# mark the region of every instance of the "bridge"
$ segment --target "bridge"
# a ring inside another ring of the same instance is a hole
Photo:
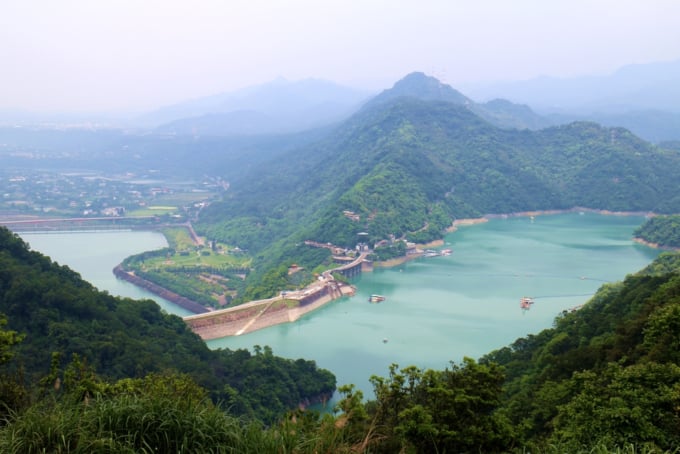
[[[345,264],[335,269],[331,270],[331,273],[338,273],[342,274],[345,278],[351,278],[359,275],[364,270],[368,267],[373,267],[366,261],[366,257],[368,254],[368,252],[363,252],[356,259],[344,260],[344,257],[333,257],[334,261],[341,263],[345,263]]]
[[[372,264],[365,260],[369,252],[361,252],[359,256],[355,258],[342,256],[337,255],[346,250],[330,243],[321,243],[309,240],[306,240],[304,243],[309,246],[328,249],[334,254],[333,259],[336,263],[343,265],[330,271],[332,273],[338,272],[347,278],[357,277],[362,271],[372,269]]]

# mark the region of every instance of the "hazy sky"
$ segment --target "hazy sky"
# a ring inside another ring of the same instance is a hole
[[[542,75],[567,76],[609,73],[626,64],[680,59],[680,0],[249,0],[0,0],[0,109],[55,110],[77,111],[147,109],[269,81],[279,76],[293,80],[314,77],[360,87],[387,88],[410,71],[424,71],[454,86],[478,80],[520,80]]]

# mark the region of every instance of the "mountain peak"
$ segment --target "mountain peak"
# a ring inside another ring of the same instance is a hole
[[[462,94],[448,85],[443,83],[437,79],[422,72],[413,72],[396,82],[392,88],[385,90],[373,99],[371,103],[381,103],[399,97],[411,97],[424,100],[434,100],[450,102],[456,104],[468,105],[472,101]]]
[[[439,88],[445,85],[433,76],[429,76],[422,72],[413,72],[410,73],[394,84],[393,88],[402,87],[412,87],[414,88],[428,86],[426,87]]]

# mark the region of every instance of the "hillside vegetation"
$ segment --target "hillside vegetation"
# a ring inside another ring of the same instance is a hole
[[[578,311],[564,314],[556,319],[554,328],[518,340],[510,346],[487,355],[481,362],[497,363],[505,367],[507,380],[501,412],[508,416],[514,427],[519,428],[523,439],[538,442],[542,440],[566,446],[566,451],[604,441],[608,445],[635,443],[668,449],[680,443],[678,401],[680,386],[677,318],[680,311],[680,256],[676,254],[663,254],[651,265],[639,273],[629,276],[621,283],[604,285],[591,301]]]
[[[53,367],[61,370],[76,354],[105,379],[141,378],[153,373],[171,373],[186,374],[194,381],[207,389],[211,398],[228,406],[234,414],[255,417],[263,421],[272,421],[300,403],[332,394],[335,389],[335,378],[329,371],[318,369],[313,361],[283,359],[275,356],[269,347],[257,348],[254,354],[246,350],[210,350],[202,340],[190,330],[181,318],[164,313],[154,301],[114,297],[95,288],[66,266],[60,266],[41,254],[31,251],[21,239],[3,228],[0,232],[0,313],[7,318],[7,329],[15,332],[24,339],[15,347],[14,363],[18,384],[36,383],[50,372],[50,362],[56,361]],[[0,414],[8,410],[0,407]]]
[[[666,216],[656,216],[649,219],[633,233],[635,236],[649,243],[652,243],[664,248],[680,248],[680,215],[670,215]]]
[[[421,74],[414,74],[395,84],[394,88],[380,94],[323,140],[290,152],[235,181],[223,199],[202,211],[198,228],[205,236],[246,249],[255,257],[255,271],[247,282],[254,286],[265,270],[286,261],[297,262],[296,245],[306,239],[349,247],[356,245],[358,232],[367,232],[370,245],[392,236],[416,242],[425,242],[440,238],[454,219],[480,216],[484,214],[583,207],[615,211],[680,212],[680,155],[645,143],[623,128],[605,128],[593,123],[575,123],[536,131],[498,128],[478,116],[457,91]]]
[[[0,326],[0,401],[3,418],[0,427],[1,452],[364,452],[381,453],[404,452],[665,452],[680,444],[680,254],[663,253],[649,267],[619,283],[605,284],[582,309],[561,314],[551,328],[519,340],[476,361],[468,358],[441,371],[393,365],[384,377],[371,377],[376,400],[365,401],[352,385],[341,386],[336,412],[323,414],[297,410],[284,416],[274,410],[291,398],[302,399],[301,388],[321,392],[332,376],[316,369],[313,362],[276,359],[269,348],[257,348],[254,356],[245,351],[211,353],[177,318],[162,314],[149,302],[116,299],[93,289],[70,271],[27,249],[21,240],[4,231],[1,244],[3,317]],[[235,417],[249,408],[267,423]],[[36,315],[36,329],[31,329],[19,306]],[[214,394],[218,380],[224,407],[207,398]]]

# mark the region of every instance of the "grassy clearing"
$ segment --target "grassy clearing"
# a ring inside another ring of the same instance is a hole
[[[245,268],[250,267],[253,260],[247,257],[220,253],[205,249],[179,252],[166,257],[158,257],[146,260],[146,266],[150,268],[156,267],[160,268],[165,267],[175,267],[179,266],[192,267],[196,266],[203,267],[241,267]]]
[[[224,267],[250,267],[252,263],[252,258],[244,255],[233,255],[228,253],[228,246],[221,244],[215,244],[215,251],[208,247],[197,247],[194,243],[187,229],[180,227],[167,228],[162,231],[168,242],[170,248],[176,251],[173,255],[165,257],[160,257],[147,261],[147,266],[154,266],[158,267],[167,266],[201,266]]]
[[[179,193],[161,194],[157,195],[153,200],[155,205],[178,206],[186,206],[198,202],[213,198],[216,194],[215,192],[177,192]]]
[[[127,212],[127,216],[133,217],[134,216],[159,216],[169,214],[174,214],[178,212],[178,208],[171,206],[152,206],[154,207],[149,207],[132,210]]]
[[[195,246],[191,237],[187,229],[183,227],[164,228],[162,232],[166,239],[170,248],[177,250],[177,251],[188,250],[192,249]]]
[[[196,245],[186,228],[182,226],[164,228],[162,232],[166,238],[169,248],[152,253],[141,254],[128,260],[126,265],[140,276],[158,285],[206,306],[218,307],[244,290],[243,276],[247,274],[252,265],[252,258],[241,253],[231,254],[227,246],[222,244]]]

